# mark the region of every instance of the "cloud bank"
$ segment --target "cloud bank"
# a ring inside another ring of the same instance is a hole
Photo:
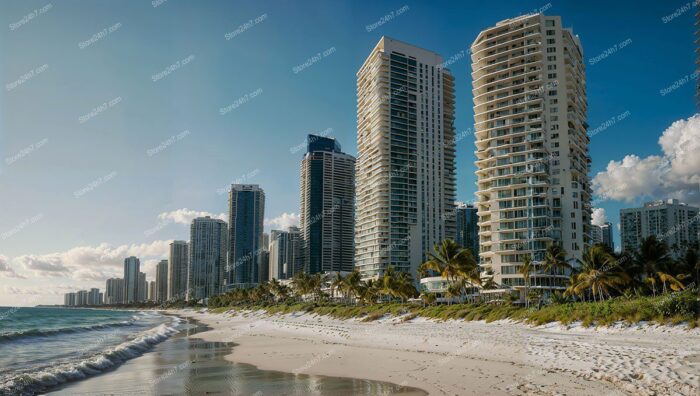
[[[592,183],[595,194],[602,199],[616,200],[631,203],[636,202],[639,198],[652,199],[676,198],[684,202],[696,205],[700,204],[700,113],[687,119],[676,121],[664,131],[658,141],[661,151],[661,155],[653,155],[642,158],[633,154],[626,155],[621,161],[610,161],[605,171],[599,172],[593,179]]]

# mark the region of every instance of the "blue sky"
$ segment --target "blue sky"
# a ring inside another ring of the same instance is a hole
[[[219,191],[234,181],[259,184],[266,190],[268,226],[285,224],[298,211],[300,146],[307,133],[330,132],[348,153],[356,154],[356,72],[382,34],[435,51],[446,58],[465,53],[480,30],[506,18],[543,9],[546,15],[557,15],[581,37],[586,60],[589,121],[592,130],[615,116],[617,121],[591,138],[592,177],[631,153],[642,159],[662,154],[658,139],[672,123],[695,115],[694,80],[683,78],[694,73],[694,7],[684,11],[685,1],[639,2],[449,1],[379,1],[375,2],[325,1],[77,1],[4,1],[0,7],[0,73],[3,85],[0,96],[0,292],[0,304],[18,304],[26,300],[9,294],[33,295],[38,302],[60,302],[57,294],[75,287],[104,286],[103,277],[118,273],[123,254],[134,253],[147,257],[149,273],[171,239],[188,239],[187,221],[195,212],[224,213],[227,197]],[[632,173],[612,173],[606,184],[631,174],[641,182],[626,192],[631,202],[609,199],[599,201],[609,220],[617,224],[619,208],[674,194],[696,200],[697,194],[674,182],[647,188],[645,176],[630,167]],[[449,66],[456,78],[457,98],[457,133],[473,129],[470,60],[466,56]],[[475,189],[473,134],[458,142],[458,199],[472,202]],[[394,11],[394,17],[373,29],[366,28]],[[660,90],[677,85],[662,96]]]

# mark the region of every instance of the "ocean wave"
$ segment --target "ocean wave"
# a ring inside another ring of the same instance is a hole
[[[0,334],[0,342],[11,340],[15,340],[30,337],[47,337],[59,334],[66,334],[83,332],[127,326],[132,325],[136,319],[132,318],[131,320],[101,324],[97,325],[69,327],[43,330],[38,329],[34,329],[22,331],[4,333]]]
[[[154,328],[141,333],[135,338],[83,360],[21,374],[0,383],[0,395],[32,395],[58,385],[68,382],[83,379],[115,367],[130,359],[141,355],[155,345],[165,340],[179,331],[174,326],[181,321],[173,320],[171,324],[162,324]]]

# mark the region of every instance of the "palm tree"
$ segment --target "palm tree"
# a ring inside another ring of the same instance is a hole
[[[548,246],[545,256],[544,260],[543,271],[547,274],[554,274],[558,272],[558,270],[562,270],[562,272],[567,269],[571,269],[572,267],[566,260],[566,251],[562,248],[560,244],[555,243]]]
[[[429,260],[422,264],[419,269],[421,275],[429,270],[436,272],[449,281],[455,281],[458,277],[470,279],[480,284],[480,279],[478,276],[478,266],[470,250],[463,248],[451,239],[446,239],[439,245],[434,245],[434,252],[427,254]]]
[[[337,292],[342,292],[343,287],[345,283],[345,279],[340,272],[336,272],[334,277],[333,277],[331,281],[332,297],[335,298]]]
[[[594,302],[598,299],[603,300],[609,297],[612,289],[618,289],[629,282],[630,278],[619,266],[616,260],[602,248],[599,246],[591,246],[584,254],[580,273],[575,276],[572,285],[572,292],[578,295],[582,293],[586,290],[590,289]]]
[[[375,279],[369,279],[365,282],[361,282],[358,286],[357,290],[359,298],[363,303],[375,303],[377,299],[380,294],[382,286],[381,284],[381,280]]]
[[[634,265],[631,269],[633,272],[631,276],[642,282],[652,285],[652,291],[655,295],[655,282],[647,279],[655,277],[657,272],[670,273],[670,265],[672,260],[668,253],[668,246],[662,241],[657,240],[655,236],[651,236],[643,240],[639,249],[634,256]]]
[[[529,307],[529,299],[527,298],[529,290],[530,282],[530,275],[534,268],[534,266],[531,255],[528,254],[523,257],[523,264],[518,268],[519,274],[523,275],[525,286],[525,297],[526,307]]]
[[[312,288],[311,279],[309,275],[301,271],[294,274],[291,283],[295,293],[299,298],[303,299],[303,297],[311,292]]]
[[[345,293],[346,297],[349,299],[352,294],[354,301],[357,301],[357,298],[360,292],[361,278],[361,274],[358,270],[354,270],[345,277],[343,286]]]
[[[664,295],[667,291],[667,282],[672,291],[677,291],[683,290],[686,288],[681,281],[688,276],[684,274],[680,274],[675,277],[669,274],[658,271],[656,274],[663,285],[663,291]]]
[[[455,283],[448,284],[450,285],[447,287],[445,295],[449,298],[448,303],[450,306],[454,297],[461,297],[463,288],[461,283],[457,282],[453,282]]]

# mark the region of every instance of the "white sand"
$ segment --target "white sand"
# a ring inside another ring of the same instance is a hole
[[[367,324],[354,320],[340,320],[305,314],[268,316],[262,313],[216,314],[176,311],[179,315],[190,316],[210,326],[212,330],[196,335],[210,341],[233,342],[239,344],[228,358],[232,361],[251,364],[260,368],[288,372],[380,380],[422,389],[436,395],[461,395],[468,394],[491,395],[511,394],[520,395],[700,395],[700,331],[676,327],[639,326],[590,329],[574,326],[550,325],[535,327],[504,321],[492,323],[455,321],[437,322],[420,318],[402,324],[400,318],[388,318]]]

